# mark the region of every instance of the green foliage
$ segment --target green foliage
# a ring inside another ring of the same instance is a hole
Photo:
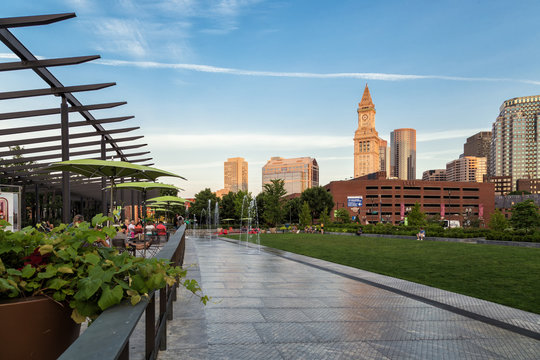
[[[508,226],[508,222],[507,220],[501,212],[497,209],[491,214],[491,215],[489,223],[489,228],[495,231],[504,231]]]
[[[306,226],[311,225],[312,221],[311,212],[311,210],[307,201],[304,201],[301,208],[299,216],[299,221],[301,226],[305,227]]]
[[[337,210],[336,211],[335,216],[338,221],[342,223],[349,223],[351,219],[349,212],[344,208],[342,208]]]
[[[328,208],[325,207],[321,213],[320,219],[319,219],[322,224],[326,225],[330,223],[330,218]]]
[[[245,192],[240,190],[236,193],[234,202],[235,214],[235,218],[240,219],[243,217],[247,217],[247,213],[248,209],[250,203],[253,198],[251,193],[246,191]],[[243,199],[247,196],[245,200]]]
[[[235,206],[235,200],[237,196],[237,194],[231,191],[230,192],[224,195],[223,196],[219,202],[220,212],[220,218],[223,219],[236,219]]]
[[[331,193],[327,191],[324,187],[319,186],[306,189],[301,195],[300,199],[301,203],[307,202],[311,210],[313,220],[314,219],[318,219],[325,208],[330,209],[334,207],[334,203],[333,198]]]
[[[511,210],[512,214],[510,221],[511,225],[516,229],[534,230],[540,226],[540,216],[538,206],[530,198],[528,200],[518,203],[513,206]]]
[[[170,265],[167,261],[153,258],[147,259],[131,256],[128,251],[120,254],[116,249],[94,246],[98,239],[103,239],[107,236],[112,237],[116,235],[116,228],[102,225],[111,219],[100,214],[93,218],[91,223],[84,222],[77,227],[67,227],[64,223],[49,233],[44,233],[35,228],[28,227],[14,233],[4,229],[6,222],[0,223],[0,299],[19,298],[34,296],[47,296],[61,302],[67,302],[73,310],[72,319],[79,323],[84,322],[87,318],[94,319],[104,310],[126,299],[135,304],[152,291],[173,284],[187,274],[182,268]],[[198,285],[190,283],[185,287],[197,294],[201,291]],[[201,296],[203,302],[207,301],[209,297]],[[104,226],[100,230],[94,226]]]
[[[414,226],[419,227],[427,225],[426,216],[421,210],[421,207],[419,203],[415,203],[408,215],[408,222],[410,226]]]
[[[300,222],[299,218],[300,210],[301,212],[302,203],[300,199],[300,197],[296,197],[289,200],[284,204],[284,211],[285,219],[287,222],[294,223],[298,223]]]
[[[283,210],[283,204],[284,202],[283,197],[286,193],[284,186],[284,181],[281,179],[273,179],[270,183],[264,184],[262,195],[262,199],[264,204],[263,216],[265,221],[270,227],[274,227],[282,221],[284,213]]]
[[[525,195],[532,194],[528,191],[522,190],[518,191],[516,190],[517,191],[513,191],[507,194],[508,195]]]
[[[208,199],[211,203],[210,208],[213,213],[215,207],[215,203],[218,201],[216,196],[208,187],[195,195],[195,202],[191,204],[190,210],[190,214],[195,214],[200,224],[206,223],[208,216],[207,211],[208,213]]]

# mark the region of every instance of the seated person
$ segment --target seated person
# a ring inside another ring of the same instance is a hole
[[[164,221],[159,221],[158,226],[157,224],[155,228],[157,232],[158,237],[159,236],[165,236],[167,235],[167,231],[166,227],[163,222]]]
[[[127,234],[128,228],[124,225],[120,226],[120,230],[112,240],[112,242],[113,246],[118,247],[127,248],[131,247],[132,249],[141,250],[145,248],[148,248],[150,244],[149,242],[140,243],[134,242],[129,240]]]
[[[422,228],[421,227],[419,233],[417,233],[417,240],[424,240],[425,236],[425,230]]]
[[[356,233],[356,235],[360,236],[361,234],[362,236],[363,231],[361,227],[359,227]]]
[[[152,221],[148,221],[148,222],[145,228],[145,235],[153,235],[155,231],[155,226],[154,226]]]

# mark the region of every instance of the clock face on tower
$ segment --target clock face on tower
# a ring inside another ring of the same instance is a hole
[[[367,114],[363,114],[361,118],[362,120],[362,126],[366,126],[367,125],[369,116]]]
[[[369,119],[368,118],[368,116],[369,115],[366,114],[362,115],[362,119],[365,120]]]

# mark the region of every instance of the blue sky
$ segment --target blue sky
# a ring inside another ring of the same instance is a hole
[[[502,101],[514,97],[540,94],[540,33],[538,23],[539,1],[368,1],[158,0],[42,0],[5,2],[1,17],[76,12],[77,18],[45,26],[11,30],[35,54],[45,58],[99,54],[102,60],[73,67],[51,68],[51,72],[67,85],[115,81],[115,88],[77,95],[85,103],[128,101],[124,107],[94,113],[96,117],[136,115],[121,126],[142,126],[135,134],[144,134],[157,167],[176,172],[188,178],[188,182],[170,181],[187,190],[180,195],[188,197],[209,186],[213,191],[223,188],[223,162],[229,157],[245,157],[249,164],[249,190],[257,194],[261,187],[261,167],[273,156],[291,157],[312,156],[319,161],[321,185],[353,176],[353,136],[357,126],[356,109],[367,81],[377,110],[376,125],[379,135],[388,140],[392,129],[409,127],[417,129],[417,178],[425,169],[444,168],[447,162],[460,156],[466,138],[481,130],[490,130]],[[44,87],[31,72],[0,72],[0,92]],[[27,100],[0,103],[0,112],[57,103],[58,99],[33,99],[30,106]],[[0,44],[0,61],[8,61],[11,52]]]

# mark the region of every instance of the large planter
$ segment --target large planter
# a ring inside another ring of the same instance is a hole
[[[0,318],[2,323],[0,327],[0,359],[55,359],[64,352],[79,335],[80,325],[75,323],[70,317],[72,310],[68,305],[63,306],[45,297],[32,297],[24,299],[18,299],[0,303]]]

